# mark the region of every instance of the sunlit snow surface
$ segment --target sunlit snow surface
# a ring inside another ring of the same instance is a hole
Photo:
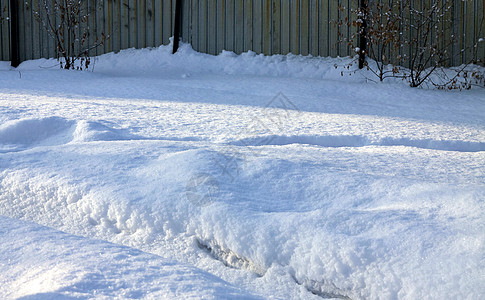
[[[36,299],[72,298],[266,298],[319,299],[323,298],[378,299],[482,299],[485,295],[485,90],[479,87],[462,93],[410,88],[400,81],[377,84],[367,81],[365,72],[342,77],[334,65],[345,65],[349,59],[306,58],[292,55],[267,57],[248,53],[239,56],[226,52],[216,56],[197,54],[184,44],[179,54],[170,55],[171,47],[128,51],[100,56],[94,63],[94,73],[58,70],[54,59],[25,62],[16,70],[0,63],[0,216],[0,298]]]

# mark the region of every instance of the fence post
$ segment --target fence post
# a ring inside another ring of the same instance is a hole
[[[367,33],[366,29],[367,25],[366,21],[367,13],[367,0],[359,0],[359,14],[358,16],[360,21],[359,42],[359,69],[362,69],[364,66],[366,53],[367,43]]]
[[[180,34],[181,20],[182,22],[181,14],[182,10],[181,9],[182,4],[182,0],[176,0],[175,11],[174,25],[173,40],[173,55],[178,50],[179,44]]]
[[[19,31],[18,8],[18,0],[10,0],[10,10],[9,14],[10,20],[10,46],[11,66],[16,67],[20,64],[20,60],[19,37]]]

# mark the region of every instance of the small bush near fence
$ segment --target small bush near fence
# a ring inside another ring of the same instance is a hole
[[[55,0],[54,2],[43,0],[38,11],[34,11],[34,16],[42,25],[42,26],[55,41],[57,58],[60,62],[60,67],[66,69],[76,69],[80,70],[87,69],[90,63],[89,51],[103,44],[106,38],[105,34],[101,33],[100,37],[96,39],[96,43],[88,47],[87,42],[89,34],[91,34],[89,26],[80,26],[87,23],[90,16],[90,12],[85,10],[83,1],[79,0]]]
[[[483,85],[484,74],[479,69],[468,67],[474,63],[479,63],[477,52],[478,44],[483,41],[479,39],[472,45],[459,51],[457,55],[466,52],[472,53],[471,58],[460,67],[446,70],[443,68],[450,65],[453,57],[452,48],[462,37],[454,32],[454,23],[452,17],[453,0],[431,1],[423,1],[418,5],[414,5],[412,0],[402,0],[404,1],[378,2],[366,2],[357,10],[353,11],[354,19],[346,24],[359,28],[347,43],[354,46],[360,38],[365,38],[364,49],[356,48],[357,53],[364,54],[373,61],[364,61],[364,67],[382,81],[387,78],[401,78],[408,81],[411,87],[416,87],[424,85],[431,85],[441,89],[469,89],[473,85]]]

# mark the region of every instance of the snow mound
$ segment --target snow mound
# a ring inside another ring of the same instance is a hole
[[[0,216],[0,228],[9,234],[0,234],[0,261],[9,261],[9,264],[0,264],[0,298],[49,299],[122,298],[137,299],[143,298],[158,299],[188,298],[205,299],[217,299],[222,297],[226,299],[259,299],[233,286],[217,277],[202,270],[135,249],[98,240],[94,240],[68,234],[35,224]]]
[[[273,135],[267,135],[242,139],[233,143],[234,145],[249,146],[280,145],[303,144],[327,147],[353,147],[376,146],[401,146],[435,150],[466,152],[474,152],[485,151],[485,143],[481,142],[454,140],[417,139],[405,138],[399,138],[387,137],[374,141],[366,136],[354,135],[331,135],[321,136],[301,135],[295,136]]]
[[[195,52],[190,44],[182,43],[177,53],[172,55],[172,45],[143,49],[129,49],[123,50],[118,53],[109,53],[100,56],[96,62],[96,72],[107,74],[112,74],[114,69],[116,74],[145,75],[162,72],[175,74],[180,78],[189,78],[193,74],[207,73],[256,75],[261,76],[289,77],[300,78],[337,78],[341,76],[335,65],[346,65],[351,62],[352,58],[327,58],[296,55],[292,54],[267,56],[250,51],[237,55],[233,52],[224,50],[217,56]]]
[[[73,138],[72,142],[79,142],[102,141],[131,140],[137,139],[141,139],[141,137],[135,135],[131,135],[127,130],[113,128],[98,122],[88,121],[82,120],[77,122],[75,129],[73,133]]]
[[[69,143],[73,143],[99,141],[108,141],[125,140],[142,139],[142,137],[130,134],[127,130],[110,127],[100,122],[81,120],[75,121],[60,117],[54,116],[53,117],[21,119],[8,121],[0,126],[0,152],[8,152],[24,150],[39,146],[48,146],[61,145]]]
[[[65,133],[75,124],[75,121],[71,121],[66,119],[54,116],[54,117],[39,118],[12,120],[0,125],[0,145],[1,149],[0,152],[7,152],[4,150],[15,150],[29,148],[38,145],[57,145],[66,143],[68,138]]]

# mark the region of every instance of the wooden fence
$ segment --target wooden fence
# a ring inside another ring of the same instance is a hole
[[[211,54],[219,54],[223,49],[239,53],[250,50],[268,55],[289,53],[318,56],[346,56],[354,54],[352,47],[337,41],[349,38],[356,29],[345,25],[348,20],[356,19],[352,11],[358,8],[358,0],[183,0],[182,17],[182,38],[198,51]],[[88,22],[81,25],[90,28],[89,44],[94,44],[97,37],[102,33],[110,36],[104,45],[90,51],[91,56],[133,47],[137,48],[154,47],[168,44],[173,31],[175,4],[176,0],[83,0],[83,11],[89,14]],[[18,0],[20,61],[56,56],[55,44],[36,17],[36,11],[44,18],[41,7],[44,0]],[[469,60],[471,53],[459,50],[471,45],[481,37],[485,39],[485,24],[481,21],[485,15],[484,0],[454,0],[453,5],[454,32],[461,37],[453,49],[455,58],[452,64],[456,65]],[[9,0],[0,0],[0,60],[10,60],[10,37]],[[485,42],[481,42],[478,51],[480,60],[485,60]],[[412,0],[418,5],[428,0]],[[51,5],[55,0],[46,0]]]

